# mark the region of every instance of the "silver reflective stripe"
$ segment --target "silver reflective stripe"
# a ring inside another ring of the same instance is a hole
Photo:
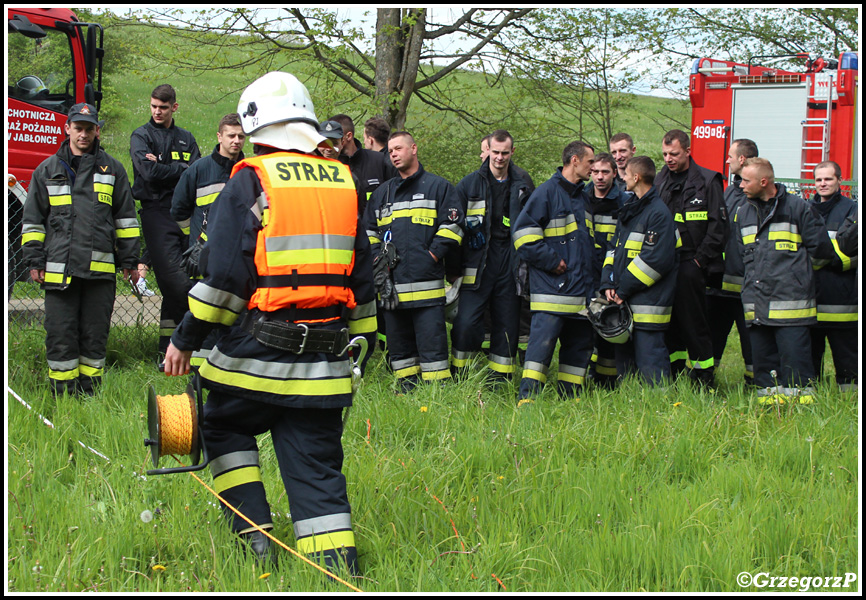
[[[203,302],[219,307],[225,308],[234,312],[239,313],[247,306],[247,302],[241,298],[228,292],[210,286],[200,281],[193,287],[189,293],[192,297]]]
[[[294,533],[296,538],[301,538],[332,531],[346,530],[352,528],[350,513],[339,513],[298,521],[293,524]]]
[[[395,288],[398,294],[403,293],[444,289],[444,280],[434,280],[432,281],[418,282],[399,284],[395,284]]]
[[[47,361],[49,369],[56,371],[69,371],[77,369],[79,365],[79,359],[71,359],[73,360],[61,361],[55,361],[49,360]]]
[[[395,371],[400,370],[419,365],[420,359],[417,357],[399,360],[391,360],[391,368]]]
[[[102,174],[94,174],[94,182],[99,183],[105,184],[113,186],[115,183],[116,178],[114,175]]]
[[[242,467],[253,466],[259,466],[259,455],[258,451],[237,451],[219,457],[210,461],[209,465],[213,476],[216,477],[227,471]]]
[[[523,367],[524,371],[529,370],[538,372],[546,375],[548,372],[548,367],[542,363],[531,361],[526,361]]]
[[[260,222],[262,219],[264,210],[269,209],[269,204],[265,193],[264,191],[256,198],[256,202],[249,208]]]
[[[91,358],[80,356],[79,359],[79,363],[88,366],[95,368],[104,368],[106,361],[105,357],[101,358]]]
[[[426,372],[440,371],[449,369],[449,360],[442,360],[444,361],[424,362],[420,363],[422,370]]]
[[[214,347],[208,359],[210,364],[221,369],[237,373],[242,373],[264,378],[280,380],[302,380],[336,378],[344,378],[350,375],[350,363],[348,359],[335,362],[328,361],[285,363],[266,361],[249,358],[234,358],[221,353],[218,347]]]
[[[544,294],[531,294],[530,299],[531,303],[555,304],[564,305],[582,306],[586,304],[586,298],[584,297],[567,296]]]
[[[395,212],[404,210],[419,209],[430,209],[437,210],[437,205],[435,200],[420,199],[420,200],[405,201],[401,202],[396,202],[392,204],[392,211]]]
[[[114,264],[114,254],[104,252],[92,251],[91,260],[93,261]]]
[[[355,239],[353,236],[336,235],[314,234],[304,235],[277,236],[266,238],[266,248],[267,252],[301,250],[332,249],[343,251],[353,251]]]
[[[558,369],[559,373],[565,373],[580,377],[585,377],[587,369],[583,368],[566,365],[560,363]]]

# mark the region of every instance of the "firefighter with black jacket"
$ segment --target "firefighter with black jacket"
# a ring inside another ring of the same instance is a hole
[[[506,130],[497,130],[490,137],[490,153],[479,169],[464,177],[457,185],[457,193],[466,213],[466,239],[462,246],[462,274],[457,313],[451,329],[451,366],[458,371],[465,367],[471,355],[481,349],[485,334],[484,317],[486,308],[490,310],[491,324],[488,366],[494,378],[511,379],[516,369],[520,318],[521,299],[517,291],[518,257],[511,241],[511,223],[516,221],[521,209],[534,189],[531,179],[517,171],[511,161],[513,153],[513,138]]]
[[[270,431],[289,502],[297,546],[302,554],[322,557],[330,570],[344,566],[355,573],[357,556],[342,461],[342,409],[352,404],[352,380],[349,344],[354,334],[366,334],[372,342],[375,331],[375,297],[369,244],[357,218],[357,192],[348,168],[337,161],[311,155],[322,141],[309,94],[301,82],[288,73],[271,72],[252,83],[241,96],[238,112],[257,156],[239,162],[211,211],[205,276],[189,293],[190,310],[176,330],[166,356],[166,374],[187,374],[191,354],[214,328],[234,325],[223,334],[198,372],[210,393],[204,408],[203,432],[210,454],[214,486],[226,500],[266,530],[274,527],[262,480],[256,435]],[[272,557],[269,538],[226,509],[233,531],[248,540],[257,557]],[[238,323],[242,310],[250,309]]]
[[[159,352],[164,355],[172,332],[188,308],[186,297],[193,283],[181,267],[182,255],[187,247],[187,238],[171,215],[171,206],[174,190],[181,176],[187,168],[200,158],[199,148],[192,134],[176,125],[173,115],[178,109],[175,91],[169,84],[163,84],[154,89],[150,97],[151,120],[133,132],[130,142],[130,151],[134,175],[132,191],[135,198],[140,201],[141,228],[162,297],[160,320]]]
[[[394,132],[389,139],[390,158],[400,174],[375,189],[368,203],[363,220],[374,254],[382,256],[396,251],[396,263],[387,280],[376,283],[384,312],[390,365],[397,378],[401,391],[412,391],[420,381],[432,382],[450,379],[445,311],[444,257],[459,248],[463,238],[464,212],[453,185],[443,178],[427,172],[417,158],[417,145],[409,132]]]
[[[43,161],[34,171],[23,213],[22,243],[25,263],[34,282],[40,283],[45,291],[46,352],[51,390],[55,396],[63,393],[92,395],[103,376],[111,316],[114,307],[117,267],[122,268],[125,280],[138,281],[139,228],[127,174],[121,163],[100,148],[97,110],[91,105],[81,102],[70,109],[65,129],[67,137],[56,154]]]
[[[671,130],[663,138],[663,154],[666,165],[657,175],[654,183],[659,195],[671,211],[679,229],[682,244],[672,323],[667,336],[673,376],[685,369],[687,359],[691,361],[690,378],[709,387],[715,387],[713,347],[706,306],[706,286],[708,276],[722,272],[724,268],[722,257],[726,241],[727,217],[723,195],[723,182],[720,174],[699,166],[690,158],[690,140],[688,134],[680,130]]]
[[[619,211],[614,243],[605,260],[600,288],[608,301],[620,304],[627,302],[632,313],[633,330],[628,341],[615,347],[618,376],[623,377],[636,371],[648,385],[663,385],[670,377],[670,363],[664,337],[671,320],[679,264],[678,253],[680,242],[678,230],[670,212],[661,200],[652,184],[656,171],[652,160],[645,156],[636,156],[627,161],[624,176],[627,191],[634,193]]]
[[[856,220],[858,208],[856,202],[841,194],[841,168],[836,162],[828,161],[817,165],[814,170],[816,192],[810,202],[811,207],[822,216],[836,254],[832,262],[816,271],[817,299],[817,325],[811,328],[813,366],[819,379],[823,369],[823,359],[828,339],[832,351],[836,382],[844,392],[856,388],[856,378],[859,366],[858,355],[858,334],[859,290],[857,282],[858,260],[856,252],[849,254],[850,250],[839,244],[837,234],[849,219]]]
[[[583,183],[589,179],[594,152],[592,147],[580,140],[566,145],[562,155],[563,166],[533,192],[517,219],[512,236],[516,250],[529,266],[531,326],[519,392],[519,405],[533,401],[542,390],[558,339],[560,343],[557,391],[562,398],[576,398],[582,390],[593,348],[593,328],[584,314],[593,285],[592,264],[594,249],[591,218]]]
[[[733,226],[737,232],[738,250],[743,259],[744,270],[742,301],[753,352],[758,401],[765,404],[793,402],[809,403],[813,401],[811,382],[815,377],[811,353],[806,351],[811,345],[809,327],[817,324],[817,306],[813,267],[826,264],[835,256],[830,238],[820,218],[803,199],[788,193],[783,185],[775,183],[773,167],[765,158],[751,158],[746,161],[741,172],[741,186],[748,199],[737,211],[733,218]]]

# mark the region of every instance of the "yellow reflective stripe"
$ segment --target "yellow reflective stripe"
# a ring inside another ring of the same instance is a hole
[[[214,477],[213,482],[213,488],[217,493],[221,493],[231,488],[250,483],[262,482],[260,466],[250,466],[233,470]]]
[[[445,370],[427,371],[422,371],[422,380],[429,381],[441,380],[446,379],[451,379],[451,374],[449,369],[443,369]]]
[[[109,273],[113,273],[115,270],[114,264],[96,261],[91,261],[89,268],[92,271]]]
[[[636,323],[649,323],[658,324],[669,323],[671,319],[671,314],[661,314],[643,313],[633,312],[633,321]]]
[[[435,235],[454,240],[458,242],[458,243],[462,243],[462,236],[445,227],[440,227]]]
[[[398,292],[398,300],[401,302],[407,302],[424,300],[442,297],[445,298],[445,289],[443,288],[423,291],[405,292]]]
[[[79,364],[79,374],[90,377],[100,377],[105,373],[103,368],[92,367],[84,364]]]
[[[140,229],[137,227],[123,228],[115,230],[117,237],[125,239],[128,238],[136,238],[140,236]]]
[[[336,550],[343,547],[355,547],[355,542],[354,535],[352,530],[347,530],[318,534],[296,540],[298,551],[304,554],[312,554],[332,550]]]
[[[352,393],[352,386],[351,377],[347,377],[328,379],[300,379],[280,380],[270,379],[244,373],[226,371],[216,366],[211,362],[207,362],[199,369],[203,378],[218,383],[249,390],[282,395],[321,396],[348,394]]]
[[[627,271],[629,272],[645,285],[649,287],[653,285],[655,281],[652,277],[642,271],[639,264],[638,265],[637,260],[633,260],[627,267]]]
[[[550,225],[544,229],[544,238],[555,237],[561,237],[578,230],[577,222],[570,222],[563,226],[555,226],[551,227]]]
[[[560,371],[558,374],[558,380],[560,381],[577,384],[579,385],[583,385],[585,380],[585,376],[576,375],[571,373]]]
[[[79,372],[79,367],[74,368],[74,369],[66,371],[59,371],[53,370],[49,368],[49,378],[57,380],[66,381],[77,379]]]
[[[530,311],[547,312],[558,312],[563,313],[576,314],[585,308],[585,305],[564,304],[548,302],[530,302]]]
[[[421,369],[420,365],[415,365],[408,367],[394,370],[395,376],[398,378],[404,378],[421,373]]]
[[[190,312],[197,318],[201,320],[213,323],[220,323],[229,326],[233,325],[240,314],[224,308],[216,307],[205,303],[191,296],[188,296]]]
[[[801,309],[788,309],[770,310],[768,313],[768,318],[773,319],[791,319],[815,317],[817,316],[817,310],[816,306],[811,308]]]
[[[32,241],[44,242],[46,236],[46,232],[32,232],[23,234],[21,241],[22,245]]]
[[[205,206],[213,203],[218,196],[220,192],[217,192],[210,194],[199,197],[196,200],[196,206]]]
[[[54,206],[71,205],[71,194],[64,194],[66,195],[49,196],[49,202],[50,206]]]
[[[536,233],[531,233],[518,237],[514,240],[515,249],[519,249],[523,245],[537,241],[542,240],[543,236]]]
[[[539,381],[542,383],[546,382],[546,374],[540,371],[535,370],[527,368],[523,368],[522,377],[531,379]]]
[[[852,262],[851,258],[842,252],[839,247],[838,242],[834,237],[831,241],[835,252],[842,262],[843,266],[843,271],[849,271],[852,267]]]
[[[62,284],[71,282],[71,277],[67,277],[62,273],[58,273],[50,272],[46,271],[45,276],[45,283],[57,283]]]
[[[353,255],[353,250],[341,250],[333,248],[318,248],[314,249],[267,251],[267,258],[269,266],[279,266],[309,264],[333,264],[350,265]]]
[[[798,243],[802,243],[802,236],[798,233],[793,232],[789,231],[769,231],[767,239],[772,241],[779,240],[788,241]]]

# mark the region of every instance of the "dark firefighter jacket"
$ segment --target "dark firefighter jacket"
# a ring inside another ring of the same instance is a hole
[[[243,160],[244,156],[241,152],[237,162],[219,154],[219,143],[210,155],[197,161],[182,174],[178,183],[173,192],[171,214],[185,234],[189,235],[189,243],[193,244],[200,234],[204,233],[203,242],[207,239],[205,231],[202,226],[207,212],[229,179],[233,167],[239,160]]]
[[[592,292],[592,262],[594,247],[592,228],[592,217],[589,212],[583,182],[573,184],[563,177],[561,166],[554,175],[533,192],[514,224],[512,234],[514,245],[520,256],[529,266],[530,310],[573,317],[586,308],[587,298]],[[563,259],[568,267],[562,274],[553,274]]]
[[[75,162],[67,139],[57,153],[43,161],[34,171],[23,213],[22,243],[25,263],[28,269],[45,269],[45,289],[66,289],[72,276],[88,279],[114,279],[116,268],[136,268],[139,256],[139,226],[127,175],[121,163],[102,150],[96,140],[94,152],[85,154]]]
[[[820,218],[803,199],[788,193],[784,185],[777,183],[777,194],[765,203],[761,200],[749,199],[740,206],[733,220],[733,225],[737,232],[738,248],[744,264],[742,299],[747,324],[781,326],[807,326],[817,323],[817,306],[812,262],[824,265],[835,256],[829,236]]]
[[[399,302],[398,309],[440,305],[445,303],[444,272],[443,260],[448,253],[457,251],[463,239],[463,209],[453,185],[443,178],[427,172],[419,162],[419,171],[405,179],[399,176],[388,180],[374,191],[367,206],[363,220],[374,255],[378,252],[388,233],[401,259],[392,272]],[[439,260],[434,260],[431,253]]]
[[[493,209],[492,204],[493,198],[490,190],[492,174],[490,170],[488,157],[477,171],[472,172],[461,180],[456,187],[458,196],[462,204],[467,217],[481,217],[485,241],[483,248],[473,249],[466,242],[462,246],[462,272],[463,278],[462,287],[466,289],[476,289],[480,283],[482,274],[486,265],[490,246]],[[510,230],[511,224],[516,222],[522,208],[534,190],[534,186],[523,170],[518,171],[513,164],[509,164],[508,176],[511,181],[510,194],[508,200],[507,213],[503,218],[503,225]],[[509,258],[513,274],[517,277],[518,260],[516,251],[510,251]]]
[[[848,217],[857,218],[857,203],[838,192],[829,200],[823,203],[817,193],[809,203],[823,218],[830,238],[833,244],[836,255],[830,263],[816,271],[818,324],[825,327],[857,327],[859,299],[857,280],[858,258],[856,254],[848,255],[843,251],[837,240],[837,234]]]
[[[653,187],[641,198],[632,195],[619,212],[613,250],[609,251],[605,261],[602,276],[601,290],[614,289],[619,297],[628,302],[633,314],[635,328],[649,330],[666,330],[671,318],[679,261],[679,233],[671,214]]]
[[[152,120],[132,132],[130,143],[130,154],[132,159],[134,180],[132,188],[133,196],[142,203],[142,207],[149,207],[154,204],[160,205],[168,212],[171,208],[171,203],[174,189],[184,171],[192,164],[200,158],[200,152],[195,139],[190,132],[179,127],[173,121],[171,127],[167,128],[156,125]],[[157,158],[156,162],[147,159],[146,154],[154,154]]]
[[[721,174],[697,165],[694,159],[690,159],[690,164],[682,190],[677,190],[672,181],[672,172],[666,167],[661,169],[657,175],[654,183],[658,194],[673,214],[679,230],[682,243],[680,261],[696,259],[707,274],[717,274],[723,272],[724,268],[722,257],[725,247],[727,228],[727,213],[723,196],[723,183]]]

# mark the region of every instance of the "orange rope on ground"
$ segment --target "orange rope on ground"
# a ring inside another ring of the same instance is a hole
[[[334,574],[292,549],[255,523],[245,515],[225,500],[192,471],[188,473],[200,483],[200,484],[217,498],[232,511],[243,519],[253,527],[277,544],[306,563],[319,570],[336,581],[344,585],[355,592],[362,592],[364,591],[343,580]],[[178,460],[179,463],[184,464]]]

